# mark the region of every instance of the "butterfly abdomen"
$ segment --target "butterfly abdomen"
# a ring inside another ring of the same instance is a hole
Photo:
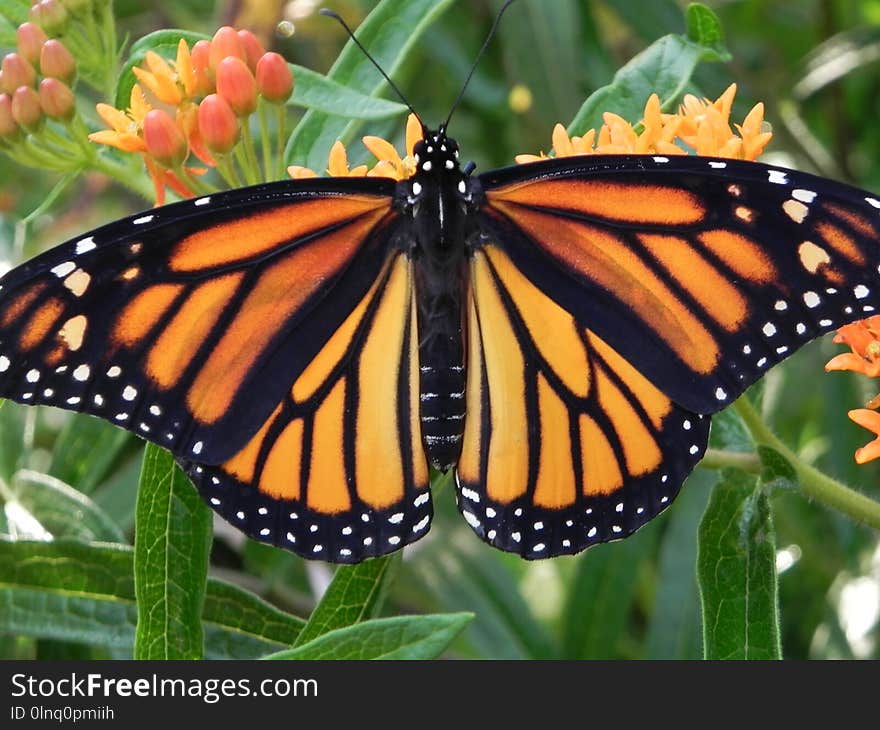
[[[460,454],[464,424],[465,402],[464,396],[465,386],[464,368],[460,357],[457,361],[449,360],[442,362],[422,360],[420,371],[420,415],[423,437],[427,454],[432,465],[442,471],[447,471],[455,465]]]
[[[460,454],[464,425],[465,403],[465,385],[464,356],[461,319],[460,280],[456,267],[448,268],[441,274],[431,262],[422,260],[418,268],[419,307],[420,417],[425,449],[431,464],[442,472],[454,467]]]

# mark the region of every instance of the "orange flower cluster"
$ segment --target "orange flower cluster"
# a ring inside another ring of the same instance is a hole
[[[582,136],[570,136],[563,125],[557,124],[553,130],[551,155],[557,157],[587,154],[687,154],[688,147],[699,155],[756,160],[772,137],[764,122],[764,106],[760,103],[754,106],[741,125],[735,124],[736,133],[730,126],[730,114],[737,87],[733,84],[714,102],[687,95],[677,114],[662,114],[659,97],[654,93],[646,103],[643,120],[635,127],[618,115],[610,113],[604,115],[605,123],[597,135],[592,129]],[[350,169],[345,148],[338,140],[331,149],[327,173],[333,176],[383,176],[399,180],[411,177],[415,172],[413,146],[421,138],[421,128],[417,119],[411,114],[407,122],[406,153],[402,158],[390,143],[378,137],[363,137],[363,143],[379,161],[372,168],[363,165]],[[315,177],[317,173],[311,169],[292,165],[287,171],[294,178]],[[519,164],[547,159],[547,154],[523,154],[515,156]]]
[[[875,315],[864,320],[841,327],[835,336],[834,343],[848,345],[852,351],[836,355],[825,366],[826,371],[852,371],[874,378],[880,377],[880,315]],[[880,414],[875,409],[880,408],[880,394],[869,401],[866,408],[850,410],[848,415],[855,423],[875,433],[877,438],[855,453],[855,462],[862,464],[874,459],[880,458]]]
[[[678,113],[662,114],[659,97],[654,93],[647,101],[642,122],[634,126],[618,115],[607,112],[603,115],[604,124],[597,135],[595,130],[591,129],[581,136],[570,136],[563,125],[557,124],[553,131],[551,156],[559,157],[588,154],[647,154],[680,155],[693,151],[698,155],[750,160],[756,160],[772,137],[764,122],[764,107],[762,103],[755,105],[741,124],[735,124],[735,132],[730,123],[730,115],[737,88],[734,83],[716,101],[702,100],[692,95],[686,95]],[[546,159],[547,155],[542,153],[538,155],[522,154],[516,157],[517,163],[525,163]]]
[[[260,98],[275,104],[285,103],[293,91],[293,77],[289,67],[279,54],[266,51],[251,32],[226,26],[218,30],[211,41],[199,40],[191,49],[183,38],[179,43],[176,58],[170,61],[151,51],[146,54],[143,68],[133,69],[138,81],[132,88],[128,108],[124,111],[102,103],[97,106],[98,112],[109,128],[89,135],[93,142],[112,146],[127,152],[141,153],[155,187],[157,205],[164,203],[166,186],[185,198],[194,194],[190,187],[194,178],[206,172],[205,168],[188,166],[193,157],[210,168],[218,165],[217,157],[229,153],[236,145],[249,116],[255,112]]]
[[[38,132],[46,118],[62,121],[69,121],[75,112],[75,98],[71,89],[76,73],[76,64],[72,55],[63,43],[54,39],[50,40],[39,26],[26,21],[17,28],[17,51],[4,55],[0,72],[0,138],[6,144],[15,144],[25,134]]]
[[[361,165],[354,168],[349,167],[347,152],[342,142],[337,140],[330,150],[327,172],[330,176],[347,177],[387,177],[399,180],[411,177],[416,171],[413,153],[414,146],[422,137],[421,125],[415,115],[409,114],[406,127],[406,148],[404,156],[400,155],[391,143],[384,139],[373,136],[366,136],[362,138],[363,145],[377,158],[377,163],[371,168],[366,165]],[[308,168],[294,165],[287,168],[289,175],[295,179],[316,177],[318,173]]]

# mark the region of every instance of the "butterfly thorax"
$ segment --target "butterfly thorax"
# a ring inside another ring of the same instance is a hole
[[[431,463],[442,472],[451,468],[459,458],[464,423],[465,359],[462,331],[462,290],[467,272],[465,243],[467,239],[470,204],[470,181],[460,168],[458,161],[458,146],[442,129],[437,132],[429,132],[415,147],[416,175],[401,183],[398,199],[403,212],[412,220],[410,254],[413,258],[418,307],[420,379],[420,416],[425,447]]]

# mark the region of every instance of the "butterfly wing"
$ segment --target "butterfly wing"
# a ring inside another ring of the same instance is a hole
[[[386,259],[396,215],[391,212],[392,183],[375,181],[332,180],[283,183],[233,191],[161,208],[114,223],[59,246],[17,268],[0,279],[0,395],[27,404],[46,404],[101,416],[184,457],[217,464],[235,454],[263,424],[290,385],[375,282]]]
[[[387,259],[380,276],[307,367],[288,387],[269,417],[243,448],[228,460],[213,466],[185,460],[181,463],[211,506],[244,533],[309,557],[348,564],[396,550],[426,534],[432,514],[427,461],[422,447],[418,416],[418,345],[412,264],[405,253],[394,253]]]
[[[470,287],[468,411],[459,476],[459,507],[474,530],[490,543],[530,558],[577,552],[592,543],[625,537],[667,506],[706,448],[710,414],[731,402],[770,367],[819,334],[871,313],[879,305],[876,250],[878,202],[864,192],[807,175],[757,164],[701,158],[601,157],[562,159],[499,171],[480,178],[487,195],[481,218],[482,238],[473,256]]]
[[[0,282],[0,395],[27,404],[46,404],[100,416],[166,448],[177,456],[213,508],[248,534],[312,557],[348,562],[388,552],[424,534],[431,516],[427,468],[417,431],[417,393],[410,262],[400,251],[403,224],[392,210],[394,180],[336,179],[271,184],[186,201],[125,219],[68,242],[9,272]]]

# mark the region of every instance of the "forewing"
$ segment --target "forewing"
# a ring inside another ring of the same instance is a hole
[[[109,225],[61,245],[6,274],[0,282],[0,395],[27,404],[46,404],[97,415],[166,447],[178,456],[218,464],[233,456],[250,440],[282,400],[285,392],[376,282],[394,244],[398,221],[391,211],[392,181],[330,179],[279,183],[223,193],[160,208]]]
[[[675,403],[694,412],[708,414],[725,407],[772,366],[818,335],[869,315],[880,305],[878,201],[866,192],[803,173],[753,163],[695,157],[589,156],[561,159],[503,170],[481,179],[486,191],[483,222],[493,238],[535,285],[631,363]]]

